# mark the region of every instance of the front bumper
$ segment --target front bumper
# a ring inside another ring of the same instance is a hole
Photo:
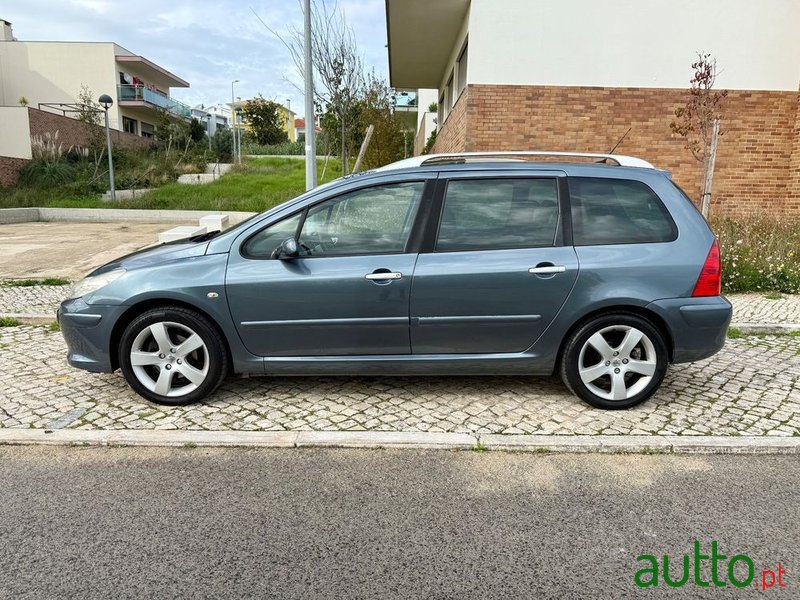
[[[677,363],[697,361],[714,355],[722,348],[726,340],[728,327],[732,316],[732,305],[722,295],[712,297],[697,297],[665,299],[652,302],[646,307],[660,315],[669,328],[673,344],[673,353],[672,362]]]
[[[80,298],[63,301],[57,312],[57,319],[68,348],[67,361],[71,366],[93,372],[113,372],[110,344],[114,325],[126,306],[89,305]]]

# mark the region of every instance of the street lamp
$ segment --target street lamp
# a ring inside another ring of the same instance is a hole
[[[236,140],[237,130],[235,117],[234,98],[234,84],[240,81],[238,80],[233,80],[231,83],[231,111],[230,111],[232,123],[231,122],[233,136],[232,145],[232,155],[235,160],[237,145]]]
[[[105,114],[105,123],[107,147],[109,171],[110,192],[111,200],[116,202],[115,185],[112,152],[112,145],[110,133],[108,110],[113,104],[113,100],[108,94],[103,94],[98,98],[99,103],[103,106]]]

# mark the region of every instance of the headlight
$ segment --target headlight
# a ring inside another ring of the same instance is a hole
[[[98,290],[114,281],[126,273],[125,269],[118,268],[99,275],[87,277],[73,285],[69,293],[68,299],[80,298]]]

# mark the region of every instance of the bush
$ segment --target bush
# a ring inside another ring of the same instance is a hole
[[[212,137],[211,142],[212,151],[215,157],[217,162],[226,163],[232,162],[233,152],[233,139],[232,130],[228,128],[218,129]]]
[[[242,153],[245,155],[305,155],[305,149],[304,141],[298,141],[294,142],[286,142],[278,144],[267,145],[263,145],[253,142],[245,141],[242,146]]]
[[[719,238],[723,268],[723,290],[728,293],[773,291],[785,293],[800,293],[800,224],[788,218],[780,219],[759,218],[750,220],[712,220],[712,228]]]
[[[77,168],[75,164],[63,158],[54,159],[40,158],[34,158],[23,167],[19,174],[19,181],[21,185],[32,187],[54,187],[72,182],[75,178]]]

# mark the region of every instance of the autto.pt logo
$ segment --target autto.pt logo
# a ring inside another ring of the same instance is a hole
[[[708,549],[695,539],[692,552],[675,559],[665,554],[660,561],[655,555],[645,554],[637,556],[637,570],[634,575],[634,583],[641,588],[657,587],[663,584],[670,587],[682,587],[686,585],[695,585],[699,587],[725,587],[730,586],[741,588],[752,586],[762,590],[787,588],[787,575],[782,563],[777,563],[777,567],[757,570],[753,560],[745,554],[726,555],[722,553],[717,542],[713,540]]]

